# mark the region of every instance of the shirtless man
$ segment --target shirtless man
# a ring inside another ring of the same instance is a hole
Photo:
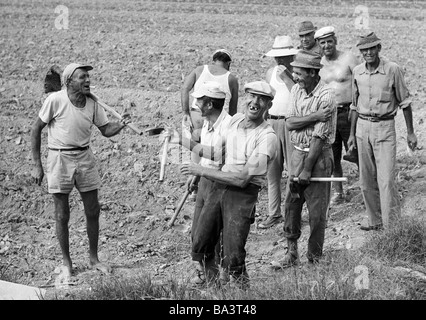
[[[337,106],[337,121],[335,141],[332,146],[334,161],[334,171],[333,175],[336,177],[343,177],[343,172],[341,163],[342,153],[342,142],[346,151],[345,160],[358,164],[358,160],[357,153],[348,149],[348,141],[350,134],[350,107],[352,99],[352,84],[351,80],[353,68],[360,63],[356,56],[348,51],[344,52],[337,49],[337,39],[333,26],[327,26],[316,31],[315,37],[324,55],[321,60],[322,68],[319,73],[321,78],[327,85],[333,89],[334,99]],[[344,203],[343,189],[342,182],[333,182],[333,188],[335,192],[331,199],[330,205],[332,206]]]

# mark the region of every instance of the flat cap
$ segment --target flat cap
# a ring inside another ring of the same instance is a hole
[[[304,21],[300,23],[298,32],[300,36],[301,35],[302,35],[310,33],[316,30],[316,28],[311,21]]]
[[[359,38],[357,45],[356,45],[358,49],[365,49],[369,48],[374,47],[381,43],[381,39],[378,38],[374,32],[372,32],[366,35],[361,35]]]
[[[201,84],[201,85],[197,87],[191,95],[195,98],[200,98],[204,96],[206,96],[212,98],[221,99],[225,99],[226,95],[226,94],[219,83],[215,81],[206,81]]]
[[[321,69],[323,65],[319,62],[321,61],[321,56],[315,53],[308,51],[304,50],[300,50],[296,55],[295,54],[294,61],[290,63],[291,65],[295,67],[308,68]]]
[[[275,95],[275,91],[267,82],[263,81],[255,81],[245,84],[244,88],[246,93],[247,92],[262,95],[269,97],[273,99]]]
[[[327,26],[322,28],[321,28],[315,32],[314,38],[317,39],[325,38],[330,36],[334,36],[335,34],[335,30],[333,26]]]
[[[93,69],[93,67],[89,65],[85,65],[77,63],[72,63],[68,65],[64,69],[62,78],[64,79],[62,80],[64,84],[66,84],[68,79],[71,78],[76,69],[82,68],[88,71]]]

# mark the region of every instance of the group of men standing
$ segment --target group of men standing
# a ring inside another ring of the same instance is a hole
[[[334,28],[329,26],[317,30],[310,21],[303,21],[299,27],[300,48],[294,47],[290,36],[276,36],[272,49],[266,55],[275,59],[277,65],[267,70],[265,79],[244,84],[245,97],[238,114],[238,79],[229,71],[232,60],[230,52],[222,48],[213,53],[213,63],[198,67],[186,77],[181,93],[184,125],[190,127],[191,135],[182,135],[179,131],[170,129],[165,132],[171,143],[178,143],[192,151],[191,161],[182,165],[181,172],[188,176],[187,187],[191,190],[198,189],[191,235],[192,243],[192,259],[197,262],[195,284],[234,282],[243,289],[249,286],[245,246],[255,214],[259,191],[268,184],[269,216],[258,228],[268,228],[284,219],[284,234],[288,243],[288,250],[281,260],[271,264],[276,269],[292,266],[299,262],[298,241],[301,234],[302,207],[306,203],[309,214],[310,235],[308,241],[307,257],[309,262],[317,264],[322,254],[329,205],[344,202],[342,184],[334,185],[335,195],[331,196],[331,182],[311,182],[312,177],[342,176],[341,157],[344,144],[347,158],[359,166],[361,188],[370,224],[362,227],[365,231],[391,227],[400,216],[400,206],[395,177],[396,148],[395,117],[398,107],[402,108],[406,122],[408,146],[414,150],[417,144],[412,121],[411,99],[400,66],[379,57],[382,41],[373,33],[360,37],[357,45],[365,61],[361,64],[353,54],[337,50],[337,39]],[[90,265],[107,273],[112,268],[98,260],[99,213],[98,190],[100,181],[89,145],[92,125],[96,125],[104,136],[109,137],[118,134],[128,122],[110,123],[105,113],[90,96],[89,72],[92,66],[72,63],[63,72],[64,89],[48,96],[32,129],[33,176],[36,183],[41,184],[44,174],[40,156],[41,131],[47,124],[49,153],[47,167],[48,187],[55,204],[56,231],[63,255],[63,271],[68,279],[73,272],[69,248],[69,194],[75,186],[81,194],[86,214]],[[285,165],[288,173],[284,202],[284,218],[281,213],[282,191],[280,182]]]

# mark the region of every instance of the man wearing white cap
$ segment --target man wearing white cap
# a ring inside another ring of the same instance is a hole
[[[179,132],[175,130],[166,132],[165,134],[173,135],[170,143],[178,143],[197,154],[201,159],[199,163],[203,167],[220,170],[224,163],[223,158],[223,152],[230,123],[232,117],[223,108],[225,102],[226,94],[219,82],[209,81],[203,83],[191,94],[194,98],[204,120],[203,126],[201,130],[200,145],[195,141],[184,136],[180,136]],[[213,184],[212,180],[200,176],[188,177],[187,186],[191,192],[198,184],[198,189],[193,219],[191,236],[193,243],[198,241],[197,236],[202,233],[206,226],[206,222],[200,215],[207,198],[211,192]],[[195,284],[202,284],[213,281],[217,274],[217,265],[220,261],[220,243],[218,242],[216,261],[212,260],[201,262],[196,270],[197,274],[192,281]]]
[[[194,163],[184,164],[181,169],[182,173],[200,176],[214,181],[212,188],[200,213],[200,217],[203,221],[204,229],[199,228],[194,236],[193,250],[192,255],[193,260],[203,262],[213,275],[218,268],[214,265],[215,246],[222,230],[223,236],[223,260],[222,265],[232,277],[236,284],[242,288],[248,288],[249,280],[245,262],[246,255],[245,246],[248,235],[255,216],[255,207],[261,187],[265,184],[268,166],[275,156],[277,139],[275,132],[265,120],[265,114],[272,105],[274,90],[269,84],[263,81],[257,81],[244,85],[247,99],[244,105],[244,114],[238,113],[232,117],[228,130],[225,151],[225,165],[219,170],[205,167]]]
[[[343,172],[341,163],[342,153],[342,143],[345,148],[346,152],[344,159],[357,164],[358,166],[358,156],[356,150],[349,150],[347,143],[350,135],[350,107],[352,100],[352,83],[351,78],[354,67],[360,63],[356,56],[349,51],[344,52],[337,49],[337,38],[335,34],[335,30],[333,26],[326,26],[316,31],[315,38],[320,46],[324,55],[321,60],[322,67],[319,73],[321,78],[333,91],[337,108],[337,120],[335,141],[332,145],[334,160],[334,167],[333,176],[338,177],[343,177]],[[335,206],[345,202],[345,198],[343,194],[343,187],[342,182],[333,182],[334,195],[331,198],[330,206]]]
[[[99,221],[100,207],[98,199],[98,192],[101,182],[93,153],[89,147],[93,124],[99,129],[103,136],[110,137],[119,133],[124,127],[128,119],[118,123],[109,121],[105,112],[95,101],[88,97],[90,93],[90,80],[88,71],[94,68],[89,65],[71,63],[63,70],[63,79],[64,89],[53,93],[46,99],[33,126],[31,136],[31,142],[34,165],[31,175],[37,184],[41,185],[44,175],[40,153],[42,129],[47,125],[48,129],[48,143],[47,174],[48,192],[52,194],[55,208],[56,233],[63,256],[63,263],[61,267],[61,278],[68,282],[72,274],[72,262],[69,250],[69,234],[68,223],[70,218],[69,195],[75,186],[81,195],[87,222],[87,232],[89,240],[89,258],[90,266],[106,273],[111,272],[111,267],[99,261],[98,254]]]
[[[278,140],[277,151],[277,155],[270,165],[267,176],[268,182],[268,199],[269,215],[267,219],[258,225],[259,228],[264,229],[271,227],[283,220],[281,212],[281,180],[284,167],[284,162],[289,172],[290,157],[293,147],[289,138],[289,132],[285,123],[285,114],[287,113],[290,103],[290,91],[294,84],[292,73],[292,67],[290,64],[298,50],[293,47],[292,40],[290,36],[276,36],[272,49],[266,53],[266,56],[275,58],[277,65],[269,69],[266,74],[266,81],[274,88],[276,93],[272,102],[272,106],[268,113],[268,120],[277,135]]]
[[[213,63],[196,67],[185,79],[181,91],[181,102],[183,113],[183,118],[182,123],[187,135],[192,135],[192,138],[199,142],[203,121],[200,110],[197,106],[194,99],[190,102],[190,94],[191,90],[195,90],[205,82],[210,81],[218,82],[226,93],[225,103],[223,109],[228,112],[231,116],[237,112],[239,84],[236,76],[229,71],[232,60],[230,52],[224,49],[218,49],[213,54]],[[200,161],[200,158],[195,154],[191,152],[191,159],[194,161]]]
[[[356,111],[351,113],[351,135],[348,142],[350,147],[356,147],[358,151],[361,189],[370,225],[360,226],[362,230],[369,231],[392,227],[397,222],[401,215],[400,198],[396,181],[396,141],[395,118],[398,108],[402,109],[406,124],[408,148],[415,151],[417,144],[417,138],[414,132],[411,106],[412,99],[404,79],[403,71],[400,66],[379,56],[381,49],[381,41],[374,32],[360,36],[357,47],[361,52],[365,62],[356,66],[353,71],[353,100],[351,108]]]
[[[287,239],[288,249],[282,260],[272,262],[272,268],[279,269],[292,266],[298,263],[299,257],[297,246],[297,242],[301,235],[301,219],[302,209],[305,202],[307,206],[309,215],[310,234],[308,240],[307,259],[312,263],[317,263],[322,255],[331,184],[327,182],[311,182],[310,177],[330,177],[333,170],[333,159],[331,145],[334,141],[336,120],[336,110],[331,90],[321,81],[318,73],[322,66],[320,62],[321,57],[308,51],[301,50],[296,55],[294,60],[291,64],[293,68],[293,76],[296,82],[291,91],[291,106],[287,114],[287,124],[290,131],[290,139],[295,148],[292,153],[290,179],[298,178],[298,182],[290,182],[286,193],[285,206],[284,235]]]

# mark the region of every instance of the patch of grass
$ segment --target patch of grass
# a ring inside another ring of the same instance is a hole
[[[372,233],[371,237],[366,242],[361,251],[369,256],[382,260],[387,263],[404,262],[409,263],[420,264],[426,267],[426,219],[413,217],[403,217],[392,227],[386,231]]]

